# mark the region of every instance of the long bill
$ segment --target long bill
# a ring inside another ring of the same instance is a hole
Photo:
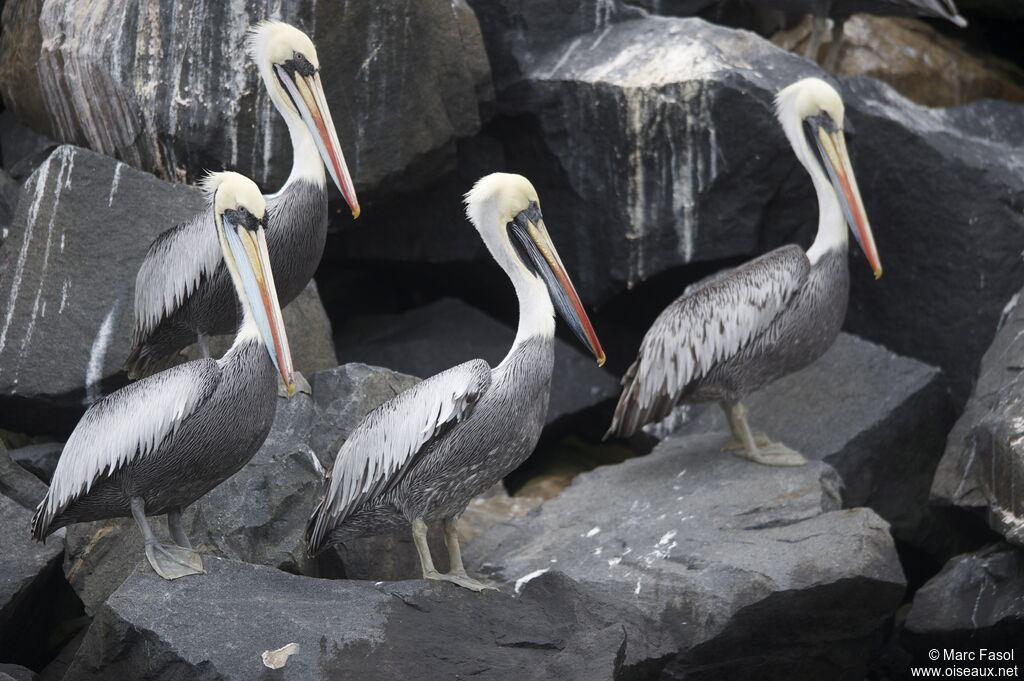
[[[224,233],[241,280],[246,302],[270,356],[290,396],[295,393],[294,370],[292,358],[268,255],[265,233],[262,224],[255,229],[234,225],[224,216]]]
[[[354,219],[360,216],[360,207],[350,173],[344,158],[324,92],[318,70],[307,76],[295,71],[291,73],[277,65],[278,76],[287,89],[301,116],[312,135],[318,150],[333,180],[349,206]]]
[[[582,343],[587,346],[596,358],[598,366],[603,366],[606,358],[598,338],[573,284],[570,279],[541,218],[538,210],[536,216],[526,217],[521,213],[510,225],[510,230],[516,241],[516,246],[526,254],[545,283],[556,309]]]
[[[824,126],[818,125],[816,131],[815,139],[827,172],[835,190],[848,225],[865,255],[877,279],[882,276],[882,268],[871,228],[862,201],[859,190],[850,162],[843,133],[841,128],[829,130]]]

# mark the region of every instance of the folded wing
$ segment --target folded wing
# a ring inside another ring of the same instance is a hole
[[[475,360],[454,367],[423,381],[386,402],[368,414],[341,447],[326,482],[326,492],[315,509],[307,525],[306,538],[310,553],[318,553],[323,547],[325,537],[330,530],[341,525],[348,516],[367,500],[381,494],[398,481],[418,456],[452,426],[467,417],[491,383],[490,367],[482,360]]]
[[[705,376],[719,363],[734,356],[769,328],[771,324],[805,282],[810,270],[810,264],[803,250],[794,245],[779,248],[736,268],[708,278],[691,287],[659,315],[643,339],[637,358],[622,379],[623,389],[607,436],[628,437],[644,424],[665,418],[691,383]]]

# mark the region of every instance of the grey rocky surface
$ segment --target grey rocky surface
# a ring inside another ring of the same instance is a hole
[[[931,492],[933,502],[939,505],[956,507],[984,515],[992,529],[1019,546],[1024,546],[1024,500],[1014,491],[1024,485],[1024,449],[1020,437],[1024,428],[1024,367],[1020,359],[1024,354],[1024,308],[1020,305],[1019,294],[1007,304],[1002,325],[983,359],[975,387],[968,403],[948,436],[944,453],[934,477]]]
[[[445,298],[381,322],[376,328],[366,331],[355,343],[339,345],[338,354],[343,362],[360,362],[388,367],[401,372],[423,377],[432,376],[456,365],[477,358],[484,359],[492,367],[497,365],[507,353],[515,337],[515,331],[481,311],[457,299]],[[601,422],[619,392],[618,382],[613,375],[597,366],[592,357],[583,353],[571,343],[555,339],[555,359],[547,421],[548,427],[563,431],[567,422],[573,422],[577,431],[600,437]],[[604,407],[599,416],[593,413]]]
[[[24,184],[14,223],[0,255],[0,306],[7,312],[0,317],[0,426],[24,432],[69,433],[88,404],[126,382],[121,367],[130,349],[135,274],[153,238],[174,225],[170,216],[189,216],[206,206],[200,189],[170,184],[94,152],[66,145],[57,148]],[[315,289],[309,289],[283,311],[290,342],[296,349],[296,369],[312,373],[304,363],[316,369],[333,363],[329,323],[316,298]]]
[[[983,647],[993,650],[1011,650],[1024,640],[1024,551],[1005,544],[993,544],[973,553],[958,556],[949,561],[938,574],[917,591],[905,623],[904,638],[911,650],[923,656],[930,649],[978,650]]]
[[[244,468],[187,509],[183,524],[194,546],[205,556],[220,556],[270,566],[294,573],[321,570],[307,563],[302,533],[321,487],[322,476],[333,460],[335,439],[346,436],[366,412],[415,383],[416,379],[384,369],[357,365],[345,365],[311,375],[312,396],[300,393],[289,399],[279,398],[273,429],[264,444]],[[67,550],[64,567],[66,577],[90,613],[96,613],[104,601],[131,573],[150,570],[145,562],[142,538],[133,520],[122,518],[70,526],[67,531]],[[163,517],[153,522],[157,535],[168,537]]]
[[[855,675],[869,657],[873,636],[901,602],[905,581],[886,522],[868,508],[841,509],[839,476],[821,461],[794,468],[767,468],[720,451],[724,438],[718,434],[666,439],[649,455],[580,475],[564,492],[535,511],[481,533],[465,550],[469,568],[518,589],[532,577],[558,570],[611,601],[633,606],[657,622],[671,642],[672,658],[667,670],[679,678],[770,678],[786,669],[792,679],[825,679],[837,665]]]
[[[44,483],[49,484],[63,448],[63,443],[57,442],[41,442],[20,447],[8,451],[10,458],[21,467],[35,476]]]
[[[835,469],[842,480],[844,506],[869,506],[892,524],[896,535],[915,543],[922,540],[929,522],[928,501],[932,478],[954,416],[942,371],[844,332],[821,358],[799,372],[785,376],[744,399],[751,427],[801,452],[810,459],[823,461]],[[686,406],[649,431],[678,434],[730,432],[718,404]]]
[[[48,629],[47,606],[54,577],[59,570],[60,558],[64,548],[63,532],[54,535],[44,544],[32,541],[28,532],[33,512],[4,493],[0,493],[0,594],[0,661],[19,661],[41,646],[41,640],[45,639]]]
[[[447,584],[423,581],[387,583],[309,579],[260,566],[211,558],[206,575],[165,582],[151,573],[133,574],[103,606],[66,675],[64,681],[109,678],[113,675],[156,680],[190,678],[249,679],[262,678],[315,680],[340,678],[379,679],[412,678],[548,679],[552,678],[585,680],[642,678],[625,669],[621,658],[627,648],[645,662],[657,654],[655,633],[645,637],[638,625],[645,620],[635,611],[630,623],[568,579],[554,574],[535,580],[518,594],[489,592],[478,594]],[[263,665],[262,654],[292,643],[299,645],[281,669],[272,672]]]
[[[4,495],[26,509],[34,510],[47,491],[47,485],[30,472],[17,463],[10,454],[19,450],[7,451],[0,447],[0,494]]]
[[[371,190],[399,176],[406,183],[420,182],[453,163],[455,139],[475,133],[481,124],[480,106],[494,100],[487,59],[476,18],[462,0],[405,0],[380,8],[371,3],[275,2],[268,0],[246,0],[229,5],[209,0],[190,4],[187,13],[171,0],[150,3],[143,12],[129,0],[107,0],[92,4],[88,13],[77,12],[72,5],[31,0],[9,0],[4,10],[4,32],[0,50],[0,89],[6,106],[56,140],[82,145],[168,179],[193,180],[206,168],[229,167],[275,189],[286,179],[291,151],[287,129],[271,102],[244,47],[249,26],[268,17],[285,20],[308,32],[317,47],[323,83],[338,135],[358,190]]]

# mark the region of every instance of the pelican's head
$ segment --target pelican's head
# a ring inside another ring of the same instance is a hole
[[[301,123],[308,129],[332,178],[350,207],[353,217],[358,217],[360,212],[358,200],[337,136],[321,83],[319,62],[315,47],[307,35],[291,25],[278,21],[264,21],[250,29],[249,50],[251,57],[258,67],[269,93],[282,115],[294,123]]]
[[[207,192],[212,194],[214,215],[225,262],[230,272],[246,314],[255,324],[271,358],[290,394],[294,392],[294,374],[291,355],[268,254],[265,233],[267,217],[265,199],[254,182],[234,171],[209,174],[202,184]]]
[[[539,198],[533,186],[525,177],[515,174],[495,173],[481,178],[465,196],[466,211],[469,219],[477,229],[492,255],[513,279],[537,280],[544,283],[556,309],[581,341],[593,352],[599,365],[603,365],[605,356],[592,325],[547,231],[541,211]]]
[[[776,97],[777,116],[798,155],[813,176],[817,170],[831,182],[848,225],[866,256],[877,278],[881,277],[882,269],[871,229],[851,166],[843,132],[844,118],[844,105],[838,93],[828,84],[819,78],[805,78],[781,90]],[[807,152],[801,155],[801,149]]]

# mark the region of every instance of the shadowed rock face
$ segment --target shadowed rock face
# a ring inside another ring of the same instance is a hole
[[[455,138],[476,133],[480,124],[479,104],[493,99],[487,59],[475,18],[463,2],[403,0],[383,9],[370,3],[278,2],[252,0],[230,3],[208,0],[183,5],[167,0],[140,3],[124,0],[93,2],[88,13],[77,12],[71,4],[15,0],[7,3],[0,73],[0,88],[7,106],[57,140],[78,144],[120,159],[130,165],[178,181],[195,179],[204,169],[225,167],[238,171],[273,189],[287,178],[291,149],[287,129],[272,103],[244,47],[249,26],[267,18],[280,18],[306,31],[317,45],[324,87],[342,147],[359,190],[371,190],[397,175],[419,183],[451,162]]]
[[[0,659],[7,661],[25,661],[46,644],[41,641],[47,635],[49,598],[46,592],[52,586],[64,547],[63,537],[59,534],[50,538],[45,545],[30,540],[29,529],[33,511],[0,492],[0,545],[4,548],[0,553]],[[6,458],[6,453],[0,453],[0,457]]]
[[[767,468],[719,451],[725,437],[710,435],[668,439],[647,456],[582,474],[560,495],[529,514],[482,533],[466,549],[469,566],[517,588],[534,576],[557,570],[615,602],[628,603],[661,624],[677,656],[669,667],[681,678],[745,678],[759,668],[794,668],[791,678],[824,678],[839,660],[845,669],[855,669],[869,648],[872,635],[899,604],[905,583],[886,523],[869,509],[840,510],[838,475],[825,464],[814,462],[799,468]]]
[[[991,346],[984,356],[976,385],[963,413],[948,436],[945,452],[938,467],[931,490],[933,502],[980,512],[987,516],[989,526],[1012,543],[1024,547],[1024,499],[1017,490],[1024,488],[1024,447],[1020,436],[1024,433],[1024,377],[1021,372],[1021,358],[1024,354],[1024,309],[1017,294],[1006,307],[1004,320]]]
[[[907,618],[904,638],[912,650],[922,656],[931,648],[953,647],[961,650],[982,648],[1008,650],[1020,644],[1024,630],[1024,555],[1018,550],[1003,544],[994,544],[974,553],[961,555],[949,561],[943,569],[917,592]]]
[[[200,189],[170,184],[94,152],[66,145],[57,148],[29,178],[22,189],[15,218],[0,256],[0,425],[23,432],[70,433],[88,404],[126,383],[121,367],[130,350],[136,272],[150,244],[160,233],[208,205]],[[308,372],[335,364],[329,324],[313,285],[283,310],[297,370]]]
[[[841,334],[826,354],[805,369],[778,380],[744,399],[752,428],[834,468],[843,480],[843,504],[848,507],[869,506],[891,523],[896,535],[913,543],[921,543],[926,525],[929,488],[953,416],[944,378],[938,369],[893,353],[884,348],[848,334]],[[716,404],[686,407],[649,431],[659,434],[729,433],[723,412]]]
[[[70,681],[116,677],[161,679],[335,679],[420,679],[475,678],[501,680],[524,679],[595,679],[634,678],[623,672],[622,660],[627,644],[649,657],[657,636],[645,641],[636,624],[645,620],[634,610],[625,621],[579,585],[562,576],[549,575],[530,584],[517,598],[511,593],[473,593],[449,584],[417,582],[382,583],[320,580],[292,576],[269,568],[211,558],[204,577],[164,582],[150,572],[132,575],[101,609],[65,678]],[[266,669],[260,657],[264,651],[275,650],[293,642],[299,648],[276,673]],[[196,626],[198,615],[216,620],[216,626]],[[158,590],[165,598],[152,598]]]

